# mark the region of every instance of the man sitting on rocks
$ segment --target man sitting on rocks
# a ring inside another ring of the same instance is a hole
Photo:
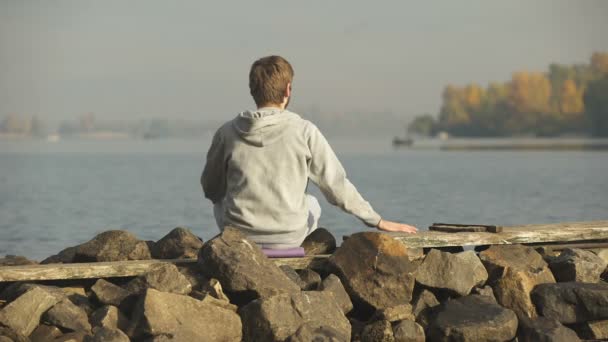
[[[330,203],[355,216],[369,226],[385,231],[416,233],[416,227],[382,219],[362,197],[347,177],[344,169],[327,141],[315,125],[287,109],[292,90],[293,69],[285,59],[279,56],[268,56],[254,62],[249,73],[250,92],[257,106],[257,110],[243,112],[220,127],[214,136],[207,155],[207,161],[200,180],[206,197],[213,202],[215,218],[221,231],[224,226],[232,226],[240,229],[252,240],[264,248],[278,249],[298,247],[317,226],[321,211],[318,201],[306,192],[309,180],[315,183]]]

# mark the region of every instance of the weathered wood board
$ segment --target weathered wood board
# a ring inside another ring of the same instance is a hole
[[[409,247],[435,247],[468,246],[529,243],[561,242],[595,240],[608,240],[608,221],[591,221],[589,222],[580,222],[536,225],[508,226],[503,227],[502,231],[497,233],[479,232],[447,233],[443,232],[427,231],[416,234],[394,233],[387,233],[401,241]]]
[[[197,261],[191,259],[157,260],[142,260],[111,262],[79,263],[13,266],[0,267],[0,282],[17,281],[58,280],[81,279],[136,276],[144,274],[150,270],[155,266],[164,263],[172,263],[178,266],[183,266],[194,265]],[[296,269],[302,269],[322,263],[327,261],[328,255],[320,255],[318,256],[310,256],[299,258],[281,258],[271,259],[278,265],[288,265]]]

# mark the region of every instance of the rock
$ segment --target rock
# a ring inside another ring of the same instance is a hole
[[[349,321],[351,325],[351,341],[356,342],[360,342],[362,332],[365,327],[366,324],[363,322],[358,320],[358,319],[352,317],[348,317]]]
[[[493,285],[494,294],[496,299],[499,304],[516,312],[517,316],[524,317],[533,318],[537,317],[536,309],[530,297],[531,290],[538,284],[551,283],[555,282],[553,275],[540,254],[530,247],[518,245],[496,245],[480,253],[480,258],[486,267],[490,276],[490,281]]]
[[[600,276],[606,268],[607,264],[604,260],[592,252],[579,249],[573,249],[567,248],[557,257],[552,259],[549,266],[555,278],[559,282],[567,282],[572,281],[592,283],[600,281]]]
[[[587,283],[567,282],[565,283],[541,284],[536,286],[532,292],[531,296],[534,303],[539,314],[548,318],[553,318],[564,324],[580,323],[585,321],[602,320],[608,319],[608,284],[604,283]]]
[[[178,269],[181,274],[185,276],[192,286],[192,290],[201,290],[201,287],[210,280],[200,272],[196,264],[191,264],[187,266],[179,266]]]
[[[57,327],[44,324],[41,324],[30,334],[29,339],[33,342],[49,342],[62,335],[62,331]]]
[[[127,284],[125,288],[129,293],[136,294],[142,293],[145,289],[152,288],[162,292],[165,292],[188,295],[192,290],[192,285],[178,269],[175,265],[168,263],[164,263],[162,264],[156,265],[147,273],[134,279]]]
[[[298,272],[297,272],[300,278],[304,283],[306,285],[301,289],[304,290],[317,290],[321,282],[321,276],[316,272],[310,269],[303,269]]]
[[[0,310],[0,324],[11,329],[16,333],[25,336],[29,336],[38,325],[42,314],[58,302],[58,298],[52,294],[40,287],[34,287],[8,304]]]
[[[93,304],[88,296],[74,293],[67,295],[67,299],[73,303],[75,305],[81,309],[88,315],[89,315],[96,309],[96,305]]]
[[[75,247],[69,247],[61,251],[57,254],[49,257],[41,261],[41,264],[67,263],[73,263],[74,261],[74,257],[78,246],[73,246]]]
[[[602,320],[598,321],[593,321],[585,322],[575,327],[575,329],[580,336],[586,339],[597,340],[608,340],[608,320]]]
[[[496,302],[496,300],[492,287],[491,287],[487,285],[483,287],[478,287],[474,288],[471,292],[473,294],[477,294],[489,297],[490,298],[495,302]]]
[[[340,279],[334,274],[331,274],[323,280],[320,286],[321,291],[329,293],[334,296],[334,299],[338,304],[341,308],[344,314],[348,314],[353,308],[353,304]]]
[[[531,319],[524,317],[520,318],[517,338],[519,342],[576,342],[580,340],[576,333],[572,330],[560,324],[557,320],[541,317],[535,319]]]
[[[130,340],[127,335],[120,330],[116,329],[112,329],[104,327],[96,328],[95,327],[93,336],[89,336],[84,339],[84,342],[129,342]]]
[[[229,299],[225,294],[222,287],[220,282],[216,279],[213,278],[202,284],[201,289],[202,291],[207,293],[215,298],[228,302],[229,302]]]
[[[483,285],[488,278],[488,274],[484,266],[476,255],[474,251],[468,251],[455,254],[440,251],[436,249],[432,249],[427,255],[422,263],[418,268],[416,272],[416,281],[422,285],[433,288],[443,290],[463,296],[468,295],[473,287]]]
[[[333,328],[328,326],[319,326],[311,324],[305,323],[296,332],[296,333],[285,340],[287,342],[308,342],[312,341],[317,342],[341,342],[345,341],[342,336],[340,332]]]
[[[429,327],[427,338],[431,341],[508,341],[514,338],[516,334],[518,323],[517,317],[513,311],[502,307],[492,302],[487,296],[473,295],[468,296],[448,301],[441,307],[436,318]]]
[[[374,232],[364,232],[351,235],[330,258],[330,262],[337,273],[358,310],[363,315],[371,315],[375,310],[402,304],[406,304],[410,302],[414,285],[414,277],[412,273],[415,269],[415,265],[409,260],[407,250],[404,244],[392,238],[386,234]]]
[[[200,298],[196,298],[198,299],[203,303],[208,303],[212,305],[213,305],[236,312],[238,308],[236,305],[234,305],[227,301],[218,299],[214,297],[207,293],[205,293]]]
[[[92,312],[89,321],[93,327],[102,327],[110,329],[114,329],[127,330],[129,322],[126,316],[115,306],[110,305],[106,305]]]
[[[132,322],[137,325],[129,329],[133,335],[148,337],[170,336],[176,341],[241,341],[242,333],[241,322],[238,315],[234,312],[209,303],[201,302],[188,296],[162,292],[149,288],[143,293],[134,310]]]
[[[11,329],[0,325],[0,336],[4,337],[6,342],[30,342],[30,340],[28,337],[21,335],[17,333]]]
[[[138,240],[134,235],[129,232],[122,230],[112,230],[101,233],[89,241],[76,247],[73,262],[92,262],[115,261],[138,260],[146,260],[151,259],[151,255],[148,246],[145,241]]]
[[[433,293],[425,289],[423,289],[416,297],[413,301],[412,313],[417,316],[423,311],[429,308],[435,307],[441,303],[437,299]]]
[[[488,281],[491,285],[501,278],[506,268],[517,268],[534,272],[548,267],[542,256],[531,247],[520,245],[494,245],[489,248],[479,253],[479,257],[488,272]]]
[[[0,295],[0,299],[4,300],[9,303],[13,301],[27,292],[34,288],[38,288],[41,289],[57,298],[57,302],[67,297],[60,287],[53,286],[49,286],[37,284],[16,282],[6,288]]]
[[[203,241],[195,235],[187,228],[177,227],[170,232],[160,240],[156,242],[151,250],[152,256],[157,259],[196,259],[199,251],[203,245]]]
[[[314,291],[286,294],[280,294],[255,300],[244,306],[239,311],[243,325],[243,341],[282,341],[295,334],[302,325],[308,324],[316,328],[325,327],[333,328],[341,341],[350,341],[351,327],[349,322],[336,302],[333,296],[323,292]]]
[[[45,313],[41,318],[47,323],[62,328],[73,331],[80,331],[91,332],[91,326],[89,323],[87,315],[85,311],[68,300],[62,300],[56,304]]]
[[[123,301],[127,298],[132,295],[130,292],[122,288],[103,279],[99,279],[91,288],[91,290],[99,301],[101,304],[107,305],[120,306]]]
[[[361,333],[361,342],[395,342],[393,331],[392,327],[390,322],[383,320],[378,321],[374,321],[366,325],[363,329]]]
[[[404,320],[394,324],[393,329],[393,335],[396,342],[424,342],[426,338],[424,330],[420,325],[412,321],[408,320]]]
[[[331,254],[335,251],[336,247],[336,239],[327,229],[319,227],[306,237],[301,246],[305,249],[306,255],[310,255]]]
[[[251,242],[236,228],[227,227],[219,236],[205,243],[199,254],[198,263],[202,272],[209,278],[215,278],[219,280],[227,294],[232,301],[240,305],[247,303],[253,299],[266,297],[282,293],[299,293],[301,288],[292,281],[270,260],[265,256],[260,248],[255,243]]]
[[[409,304],[403,304],[396,306],[387,308],[379,309],[374,315],[373,319],[378,320],[385,320],[390,322],[394,322],[404,320],[408,320],[415,321],[415,317],[412,312],[412,306]]]
[[[300,277],[296,270],[291,267],[292,266],[286,265],[280,265],[279,267],[285,274],[285,275],[301,288],[303,290],[305,289],[307,285]]]
[[[10,255],[6,255],[4,258],[0,258],[0,266],[13,266],[28,265],[32,265],[37,264],[37,262],[30,260],[25,257],[21,256]]]
[[[82,332],[72,332],[63,335],[59,337],[54,340],[56,342],[84,342],[86,338],[90,336],[89,334]]]

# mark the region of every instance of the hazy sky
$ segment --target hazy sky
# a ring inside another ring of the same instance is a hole
[[[224,1],[80,0],[66,1],[0,0],[0,117],[10,113],[35,114],[47,119],[73,118],[81,113],[94,112],[99,119],[163,117],[210,119],[233,116],[236,112],[252,107],[247,78],[250,65],[256,58],[271,54],[284,55],[295,68],[293,107],[303,111],[316,105],[326,114],[351,111],[368,112],[390,111],[408,116],[438,111],[442,88],[448,83],[461,84],[473,81],[484,85],[490,80],[505,81],[516,70],[545,70],[550,62],[569,63],[586,63],[594,50],[608,50],[608,1],[559,1],[555,0],[463,1]]]

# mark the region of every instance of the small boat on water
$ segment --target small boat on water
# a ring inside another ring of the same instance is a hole
[[[412,138],[406,137],[405,138],[401,137],[394,137],[392,144],[396,147],[408,147],[413,145],[414,141]]]

